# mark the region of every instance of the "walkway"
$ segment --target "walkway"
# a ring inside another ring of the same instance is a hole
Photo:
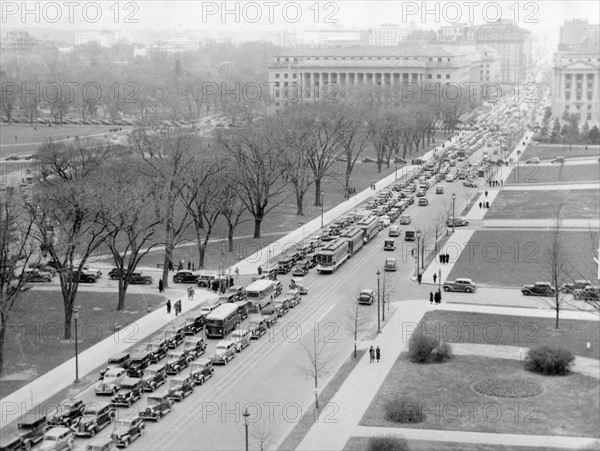
[[[382,351],[382,359],[380,363],[370,364],[368,353],[364,354],[354,370],[348,377],[331,400],[331,404],[336,406],[336,422],[319,422],[312,427],[298,447],[297,451],[330,450],[342,450],[349,438],[355,436],[363,436],[400,435],[410,440],[421,440],[480,444],[501,443],[506,446],[532,446],[554,448],[572,448],[589,446],[597,441],[593,438],[556,436],[484,433],[441,430],[359,426],[360,421],[401,353],[407,349],[408,340],[415,326],[431,307],[421,301],[405,301],[395,303],[396,310],[389,322],[373,342],[361,342],[362,347],[379,346]],[[453,305],[444,304],[436,307],[451,310],[469,311],[482,310],[488,313],[496,313],[501,314],[508,310],[519,316],[536,316],[545,317],[547,312],[542,310],[506,308],[502,307]],[[516,348],[514,352],[505,350],[506,346],[484,345],[471,350],[470,354],[501,355],[505,358],[511,352],[516,356],[520,348]],[[578,367],[598,375],[598,361],[588,363],[588,359],[580,359]],[[456,346],[457,353],[465,352],[463,346]]]
[[[138,343],[176,319],[173,313],[166,315],[166,307],[156,310],[144,316],[133,323],[79,354],[79,373],[81,379],[107,361],[109,356],[126,350],[134,344]],[[74,378],[75,359],[72,358],[18,390],[5,397],[1,398],[2,406],[2,413],[0,423],[1,427],[17,419],[21,414],[30,409],[35,405],[43,403],[57,393],[71,386]],[[165,294],[172,300],[181,299],[182,309],[182,314],[203,304],[207,299],[217,296],[205,290],[196,290],[194,300],[190,303],[184,290],[169,289]]]
[[[600,182],[572,183],[557,182],[556,184],[554,183],[543,184],[539,183],[523,184],[518,185],[516,184],[512,184],[507,186],[503,186],[504,190],[515,191],[540,190],[588,190],[593,189],[600,190]]]

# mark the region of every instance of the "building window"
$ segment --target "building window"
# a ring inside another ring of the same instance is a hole
[[[588,100],[592,100],[592,92],[588,92],[587,94],[587,98]]]
[[[285,60],[285,62],[289,62],[289,58],[286,57]]]
[[[438,62],[442,62],[442,58],[438,58]]]
[[[288,86],[288,82],[284,82],[284,87],[287,87]]]
[[[280,78],[280,74],[278,73],[276,73],[275,76],[275,78],[278,78],[276,79]]]
[[[281,103],[277,102],[276,101],[275,106],[280,106],[280,104]]]
[[[296,79],[294,78],[297,78],[297,74],[293,74],[292,77],[292,78]]]
[[[432,62],[433,62],[433,58],[429,58],[429,61]]]
[[[577,93],[576,98],[577,101],[580,101],[581,99],[581,93]]]
[[[592,119],[592,115],[591,113],[587,113],[587,120],[591,120]]]
[[[437,79],[441,79],[441,74],[437,74]]]
[[[275,92],[275,97],[278,98],[280,97],[280,92],[278,91]]]
[[[284,78],[288,79],[286,78],[288,78],[288,74],[286,72],[284,75]]]
[[[592,109],[592,105],[590,104],[588,104],[587,107],[587,109]]]
[[[432,74],[428,74],[428,79],[432,79]]]
[[[447,62],[450,62],[452,60],[449,58],[447,58]]]
[[[280,86],[280,82],[275,82],[275,87],[279,88]]]
[[[571,94],[567,92],[566,94],[565,92],[565,98],[567,101],[570,100],[571,95],[569,95]]]
[[[446,74],[446,79],[450,79],[450,74]]]

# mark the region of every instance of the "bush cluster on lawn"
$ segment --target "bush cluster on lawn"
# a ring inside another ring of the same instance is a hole
[[[417,331],[411,337],[408,348],[409,358],[412,362],[419,363],[439,363],[444,362],[452,358],[452,348],[447,342],[441,342],[435,337]]]
[[[565,375],[569,373],[571,365],[574,361],[575,357],[570,351],[560,348],[556,348],[545,346],[533,348],[528,351],[525,361],[525,368],[530,371],[546,375]]]
[[[371,437],[368,442],[367,451],[410,451],[407,440],[402,437],[387,435],[389,436],[375,437]]]
[[[389,421],[405,424],[410,424],[423,422],[425,418],[422,411],[422,406],[418,403],[402,397],[400,396],[396,396],[385,403],[385,418]]]

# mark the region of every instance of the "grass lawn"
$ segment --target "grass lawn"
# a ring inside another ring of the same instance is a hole
[[[520,287],[525,284],[529,284],[549,279],[548,273],[543,264],[552,232],[531,230],[482,230],[474,232],[468,245],[464,247],[460,256],[449,275],[449,280],[467,275],[479,284],[497,286]],[[562,231],[561,235],[565,245],[568,261],[565,270],[570,277],[564,282],[580,279],[596,280],[597,268],[593,260],[598,241],[598,234],[585,231]]]
[[[592,189],[588,190],[532,190],[514,191],[504,190],[499,193],[484,219],[530,219],[551,218],[555,217],[555,207],[562,204],[561,217],[573,219],[597,219],[600,214],[600,198],[597,190]]]
[[[506,180],[505,184],[524,184],[528,185],[561,182],[598,182],[600,179],[600,169],[597,161],[591,164],[585,163],[574,165],[570,165],[558,164],[551,166],[525,165],[515,166],[510,175]]]
[[[439,338],[450,343],[463,343],[492,344],[523,347],[536,347],[545,345],[565,348],[579,356],[600,359],[600,322],[594,321],[569,320],[561,319],[559,323],[559,330],[555,329],[555,320],[551,318],[525,317],[467,312],[438,311],[426,312],[419,326],[424,327],[426,332],[438,335]],[[591,352],[586,349],[586,342],[591,343]]]
[[[39,124],[33,126],[26,124],[2,124],[0,127],[0,143],[2,146],[2,158],[12,154],[17,155],[37,152],[40,145],[49,139],[57,140],[72,139],[76,136],[81,138],[100,134],[102,138],[105,134],[110,138],[109,128],[122,128],[124,131],[133,128],[128,126],[96,125],[65,125],[61,126],[53,125],[50,127]]]
[[[557,448],[535,447],[515,447],[496,444],[481,444],[467,443],[445,442],[422,440],[406,440],[411,451],[501,451],[511,450],[518,451],[556,451]],[[369,437],[351,437],[346,444],[343,451],[365,451],[368,449]]]
[[[387,400],[400,393],[412,401],[421,404],[426,417],[425,422],[405,425],[410,428],[499,433],[598,437],[600,422],[600,407],[597,402],[600,392],[598,380],[578,374],[563,377],[543,376],[523,370],[523,362],[501,359],[495,359],[477,356],[456,356],[447,363],[423,365],[410,362],[404,352],[399,357],[362,419],[360,425],[400,428],[405,426],[386,420],[384,406]],[[503,398],[480,395],[471,386],[481,380],[489,378],[517,378],[535,382],[543,386],[544,392],[536,397],[524,398]]]
[[[11,311],[7,327],[7,335],[4,347],[5,376],[2,377],[2,396],[5,396],[68,360],[74,356],[74,341],[63,341],[64,320],[63,299],[60,291],[25,291],[20,297]],[[84,350],[114,333],[112,326],[117,323],[125,326],[147,314],[148,308],[153,310],[163,304],[164,297],[157,295],[128,294],[126,302],[127,312],[118,312],[114,310],[117,303],[117,293],[91,292],[79,292],[76,302],[80,307],[79,328],[79,352]]]
[[[587,150],[585,145],[573,145],[569,151],[569,145],[556,145],[537,144],[535,145],[530,143],[527,147],[520,159],[522,161],[536,157],[541,159],[539,160],[550,160],[559,156],[564,156],[567,158],[579,157],[596,156],[600,157],[600,146],[587,145]]]
[[[321,415],[328,413],[327,405],[331,400],[344,382],[354,369],[362,357],[366,350],[359,350],[355,359],[352,354],[348,358],[324,389],[319,396],[319,404],[321,407]],[[314,410],[309,408],[299,422],[298,421],[292,430],[279,446],[279,451],[295,450],[304,438],[315,422],[314,414]]]

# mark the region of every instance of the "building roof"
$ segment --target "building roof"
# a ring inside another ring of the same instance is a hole
[[[302,48],[285,49],[275,57],[296,57],[300,58],[313,57],[401,57],[448,57],[469,54],[486,49],[485,51],[494,52],[494,50],[485,46],[477,46],[474,44],[454,44],[410,45],[404,44],[392,47],[380,47],[358,46],[336,47]]]

